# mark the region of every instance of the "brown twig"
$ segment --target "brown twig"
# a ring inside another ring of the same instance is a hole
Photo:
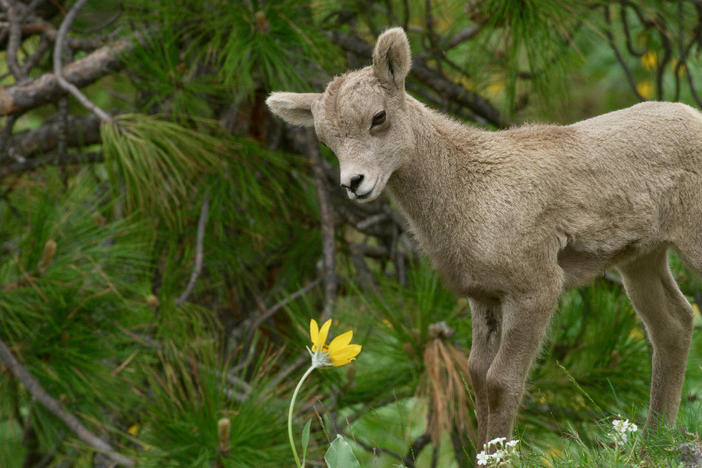
[[[39,383],[22,365],[14,356],[4,342],[0,338],[0,358],[13,374],[25,387],[32,396],[62,421],[83,441],[98,451],[103,452],[115,462],[124,466],[134,466],[133,460],[115,451],[113,447],[107,442],[87,429],[78,419],[66,410],[60,402],[47,393]]]
[[[483,25],[481,24],[475,24],[467,27],[457,33],[446,41],[446,43],[442,45],[442,50],[445,52],[476,36],[481,30]]]
[[[21,43],[22,35],[21,36],[20,22],[21,20],[15,7],[14,0],[0,0],[0,2],[6,11],[9,24],[9,36],[6,54],[6,59],[8,67],[17,82],[23,81],[27,77],[22,67],[19,66],[17,59],[17,52]]]
[[[604,18],[607,26],[604,30],[605,35],[611,48],[614,53],[617,60],[620,64],[624,72],[628,82],[634,93],[639,100],[644,101],[646,100],[640,93],[637,88],[636,83],[629,67],[620,52],[616,44],[611,30],[612,26],[610,10],[609,5],[604,5],[603,10]]]
[[[410,446],[403,460],[403,464],[408,468],[411,468],[415,466],[415,463],[421,452],[431,441],[431,437],[429,433],[423,433],[415,439],[413,443]]]
[[[24,157],[28,157],[37,154],[46,153],[54,150],[58,147],[62,124],[60,116],[56,115],[56,118],[52,118],[39,128],[15,133],[12,148],[13,152]],[[100,142],[100,119],[92,113],[81,116],[68,116],[66,123],[66,147],[88,146]]]
[[[660,25],[657,29],[660,37],[663,50],[663,57],[658,63],[656,75],[657,91],[657,100],[664,100],[663,92],[664,76],[665,69],[671,59],[672,51],[671,42],[667,34],[665,26],[661,18]]]
[[[79,87],[85,86],[92,83],[98,79],[123,67],[122,55],[135,47],[137,41],[135,37],[122,39],[101,48],[63,68],[62,73],[63,78]],[[26,83],[0,88],[0,116],[21,113],[25,111],[56,100],[60,96],[65,95],[67,91],[59,85],[57,78],[54,73],[48,73],[34,80],[30,80]]]
[[[0,140],[0,160],[5,158],[7,149],[11,147],[14,140],[14,136],[12,132],[14,126],[20,115],[16,114],[14,115],[10,115],[6,120],[5,125],[2,130]]]
[[[63,155],[56,153],[49,153],[40,158],[26,159],[22,158],[18,161],[9,165],[0,168],[0,179],[11,174],[28,171],[44,165],[59,164],[68,165],[101,162],[105,159],[102,152],[90,152],[92,153],[71,154]]]
[[[109,18],[102,23],[84,29],[76,30],[81,34],[89,34],[97,32],[102,30],[108,27],[113,24],[122,16],[123,10],[123,3],[120,1],[118,6],[119,10]]]
[[[402,25],[404,30],[408,30],[409,25],[410,13],[409,0],[402,0],[403,12],[403,16]]]
[[[60,86],[72,95],[86,108],[98,116],[104,123],[110,123],[114,120],[104,111],[87,98],[78,88],[64,78],[62,74],[62,61],[63,45],[67,33],[71,25],[81,8],[86,4],[88,0],[78,0],[68,13],[61,24],[57,34],[53,56],[54,68],[54,74]]]
[[[309,155],[314,175],[314,181],[318,199],[321,225],[323,260],[323,275],[325,287],[324,295],[325,299],[324,306],[321,317],[323,321],[331,316],[337,292],[337,282],[335,266],[335,249],[334,224],[329,197],[324,180],[325,176],[322,163],[322,157],[316,137],[313,130],[307,128],[306,136]]]
[[[637,51],[634,47],[631,39],[631,35],[628,21],[627,10],[628,5],[625,3],[623,3],[620,9],[620,16],[625,38],[627,50],[628,50],[630,54],[639,57],[643,56],[647,52],[647,48],[644,47],[641,51]]]
[[[281,309],[298,298],[303,296],[320,284],[321,280],[319,277],[304,287],[286,297],[268,309],[262,314],[255,318],[253,323],[250,328],[249,333],[249,338],[244,342],[250,344],[252,340],[252,336],[259,327]],[[243,347],[247,349],[247,346]]]
[[[439,74],[443,75],[442,64],[441,66],[443,54],[442,50],[438,46],[436,36],[433,27],[433,22],[431,0],[425,0],[425,20],[426,34],[424,37],[428,38],[429,44],[428,50],[434,58]],[[444,98],[445,103],[449,101]]]
[[[49,39],[43,34],[38,45],[34,51],[31,56],[30,55],[22,66],[22,72],[26,75],[28,75],[29,71],[37,65],[44,55],[49,49],[50,43]]]
[[[265,309],[262,314],[255,318],[249,328],[245,339],[243,339],[241,349],[246,351],[246,356],[231,371],[237,372],[247,367],[251,362],[254,356],[255,346],[253,345],[256,331],[263,323],[274,315],[278,311],[291,302],[297,299],[316,287],[323,281],[319,278],[275,304],[271,308],[267,309],[261,303],[260,308]]]
[[[23,37],[38,34],[52,42],[56,40],[57,31],[53,24],[40,18],[32,17],[32,22],[22,24],[20,28]],[[71,48],[77,50],[94,50],[104,45],[109,38],[108,34],[90,37],[65,37],[64,42]]]
[[[196,241],[196,248],[195,263],[190,278],[186,287],[182,294],[175,301],[176,305],[180,305],[183,304],[191,293],[202,269],[204,255],[203,252],[204,237],[209,209],[209,194],[206,194],[202,205],[198,225]]]

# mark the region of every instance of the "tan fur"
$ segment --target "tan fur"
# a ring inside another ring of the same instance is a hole
[[[384,32],[377,41],[373,65],[336,78],[323,94],[296,101],[293,93],[273,93],[267,102],[274,112],[285,117],[279,102],[307,111],[318,135],[339,157],[341,180],[351,198],[376,199],[387,184],[391,196],[410,221],[412,233],[454,292],[469,296],[473,320],[473,341],[469,364],[478,415],[480,444],[499,436],[510,437],[527,376],[561,292],[566,288],[587,284],[612,265],[621,272],[628,295],[643,321],[654,349],[650,410],[647,425],[675,422],[693,326],[693,311],[668,271],[667,250],[672,246],[692,270],[702,274],[702,114],[684,104],[648,102],[566,126],[531,125],[493,133],[463,125],[425,106],[404,92],[404,80],[410,66],[408,39],[399,27]],[[388,117],[382,126],[371,128],[372,117],[384,109]],[[351,178],[365,176],[355,192],[349,190]]]

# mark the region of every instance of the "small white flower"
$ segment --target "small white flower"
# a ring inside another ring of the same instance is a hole
[[[507,454],[508,453],[504,450],[497,450],[493,455],[497,462],[502,462],[505,457],[506,459]]]
[[[614,440],[615,441],[616,445],[620,446],[625,444],[627,440],[627,437],[626,433],[616,432],[615,433],[611,433],[609,434]]]
[[[506,439],[505,437],[499,437],[490,441],[485,445],[489,446],[495,444],[501,443],[507,440]]]
[[[628,441],[627,432],[635,432],[638,430],[638,426],[627,419],[624,420],[616,419],[611,422],[616,432],[611,434],[610,434],[614,440],[617,445],[623,445]]]
[[[628,424],[628,420],[624,421],[618,419],[614,419],[612,423],[614,428],[617,432],[621,433],[625,432],[626,428]]]
[[[511,440],[507,442],[506,441],[506,446],[512,448],[516,446],[519,442],[518,440]]]
[[[480,465],[487,465],[489,461],[490,457],[489,454],[488,456],[484,450],[477,455],[477,464]]]

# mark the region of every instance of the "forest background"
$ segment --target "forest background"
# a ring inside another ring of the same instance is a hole
[[[336,158],[306,130],[289,127],[268,112],[263,101],[272,90],[321,91],[333,75],[369,64],[373,42],[384,28],[400,25],[408,32],[414,60],[407,91],[431,106],[470,124],[494,130],[529,121],[572,122],[645,100],[672,100],[702,108],[702,1],[474,0],[309,0],[179,0],[0,0],[0,467],[180,466],[275,467],[293,465],[286,432],[286,407],[295,384],[308,364],[309,320],[333,317],[332,334],[351,329],[364,351],[348,366],[314,371],[298,398],[294,421],[296,435],[311,420],[308,464],[320,467],[328,443],[343,434],[363,466],[461,467],[473,464],[475,420],[465,369],[472,322],[466,300],[448,293],[406,233],[406,224],[385,198],[363,206],[347,201],[338,187]],[[702,423],[702,320],[698,314],[678,425],[643,440],[638,432],[622,447],[612,437],[612,419],[646,420],[651,348],[614,272],[608,272],[592,286],[565,293],[529,382],[517,426],[521,466],[694,466]],[[702,284],[672,255],[673,271],[692,304],[702,304]]]

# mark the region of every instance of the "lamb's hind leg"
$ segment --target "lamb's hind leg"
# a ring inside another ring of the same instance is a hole
[[[488,408],[487,373],[497,352],[500,340],[500,330],[501,314],[498,302],[488,302],[469,299],[472,319],[472,343],[468,363],[477,416],[478,430],[477,450],[480,451],[487,440]]]
[[[619,267],[627,294],[637,312],[641,317],[653,347],[652,366],[652,377],[650,393],[650,404],[647,427],[655,427],[660,420],[669,425],[674,424],[679,406],[688,352],[691,340],[693,327],[693,310],[679,289],[671,274],[668,265],[666,248],[662,248]]]

